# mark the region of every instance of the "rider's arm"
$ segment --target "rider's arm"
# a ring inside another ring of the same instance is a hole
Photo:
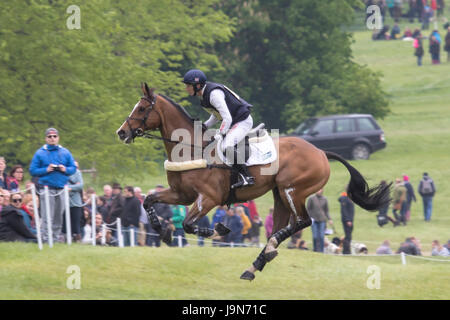
[[[204,123],[207,128],[209,128],[215,124],[219,121],[212,113],[210,117],[207,121],[204,122]]]
[[[210,102],[217,110],[222,118],[222,123],[220,127],[220,133],[222,134],[226,134],[232,122],[232,118],[227,106],[225,99],[225,95],[223,91],[219,89],[216,89],[211,91],[210,98]]]

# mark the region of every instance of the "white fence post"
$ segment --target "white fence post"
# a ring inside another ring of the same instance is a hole
[[[95,194],[92,194],[91,199],[91,219],[92,237],[92,245],[95,246],[96,244],[96,203],[96,198]]]
[[[405,253],[403,252],[400,253],[401,257],[401,260],[403,265],[406,265],[406,260]]]
[[[41,251],[43,248],[42,240],[41,235],[41,224],[38,207],[37,202],[35,186],[36,185],[32,184],[31,187],[32,198],[34,211],[35,227],[36,227],[38,246]]]
[[[68,187],[66,184],[64,187],[65,212],[66,228],[66,236],[67,244],[71,246],[72,240],[71,222],[70,215],[70,211],[69,192]]]
[[[183,247],[182,238],[182,236],[180,235],[178,235],[178,247]]]
[[[53,238],[52,227],[52,223],[50,215],[50,205],[49,194],[49,190],[48,186],[44,186],[44,195],[46,208],[47,228],[48,243],[50,248],[54,247],[53,246]]]
[[[135,246],[135,233],[133,228],[128,229],[130,230],[130,246],[133,247]]]
[[[122,233],[121,220],[120,218],[117,218],[117,235],[119,247],[123,248],[122,247],[124,246],[123,241]]]

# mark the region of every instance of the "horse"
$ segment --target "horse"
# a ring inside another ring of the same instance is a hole
[[[349,163],[339,155],[329,152],[324,152],[301,138],[288,137],[273,138],[278,152],[278,171],[272,174],[261,174],[261,169],[270,164],[250,166],[249,171],[255,179],[255,184],[235,190],[235,202],[243,202],[257,198],[272,190],[274,202],[274,223],[272,233],[265,246],[256,259],[242,274],[240,278],[244,280],[254,280],[256,271],[261,272],[266,264],[274,259],[278,253],[277,247],[286,239],[300,230],[309,227],[312,223],[305,206],[306,199],[324,187],[328,181],[330,174],[329,160],[337,160],[346,167],[351,177],[346,190],[349,197],[355,204],[368,211],[375,211],[391,202],[390,191],[391,184],[369,187],[363,176]],[[182,205],[192,205],[182,224],[186,233],[199,235],[213,239],[230,231],[220,224],[214,230],[195,227],[195,222],[217,206],[224,205],[230,194],[230,171],[218,166],[182,171],[167,171],[168,188],[147,197],[144,203],[144,207],[152,224],[158,224],[152,205],[157,202]],[[136,138],[144,136],[146,132],[159,130],[169,161],[172,161],[172,151],[180,142],[194,146],[192,138],[175,141],[171,139],[173,131],[181,128],[189,132],[190,137],[194,137],[194,121],[184,109],[169,98],[150,89],[146,83],[142,83],[141,87],[143,95],[136,104],[127,118],[116,132],[120,140],[128,145]],[[208,142],[204,142],[200,147],[205,148]]]

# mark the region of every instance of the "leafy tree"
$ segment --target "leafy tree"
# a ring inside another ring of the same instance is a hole
[[[44,143],[44,130],[52,125],[60,131],[62,145],[68,147],[84,168],[94,166],[99,172],[102,181],[110,181],[126,174],[137,176],[145,171],[152,171],[156,165],[155,161],[162,160],[163,152],[160,142],[145,140],[126,146],[119,142],[115,133],[141,95],[139,82],[146,81],[159,92],[170,96],[177,101],[186,95],[181,80],[181,69],[190,63],[208,70],[219,70],[221,66],[217,57],[211,49],[216,42],[226,41],[230,38],[232,30],[232,20],[214,8],[215,1],[152,0],[135,2],[107,0],[79,1],[81,29],[68,29],[66,23],[72,14],[66,12],[71,1],[5,1],[0,4],[0,154],[5,155],[9,163],[20,163],[28,165],[36,149]]]
[[[277,128],[283,131],[293,128],[303,119],[310,116],[338,113],[368,112],[377,117],[383,117],[389,112],[387,100],[379,82],[380,75],[363,66],[358,65],[352,60],[351,45],[352,39],[350,33],[343,31],[343,26],[350,24],[353,20],[354,8],[362,5],[360,0],[312,1],[308,0],[247,0],[221,1],[222,9],[229,15],[238,19],[236,35],[229,43],[217,44],[217,50],[227,71],[218,76],[222,81],[227,82],[254,106],[255,121],[264,121],[269,128]]]

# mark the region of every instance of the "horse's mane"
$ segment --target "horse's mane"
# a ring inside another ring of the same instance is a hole
[[[175,102],[170,98],[162,94],[157,94],[167,100],[169,102],[178,109],[183,116],[193,124],[196,119],[192,118],[188,112],[182,106]]]

